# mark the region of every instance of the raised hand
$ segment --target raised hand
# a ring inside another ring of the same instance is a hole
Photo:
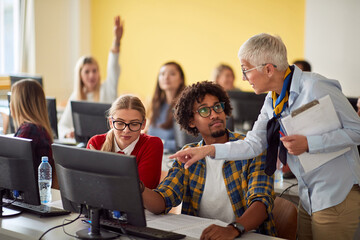
[[[113,45],[111,51],[114,53],[119,53],[120,49],[120,42],[123,35],[124,26],[123,25],[123,21],[121,21],[120,16],[116,16],[114,19],[114,38]]]
[[[122,37],[124,28],[123,23],[123,21],[121,21],[120,16],[116,16],[114,19],[114,36],[117,43],[120,43],[120,41]]]

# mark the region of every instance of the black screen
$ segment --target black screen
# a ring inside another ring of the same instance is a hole
[[[87,143],[90,138],[95,135],[105,133],[108,131],[108,125],[106,116],[108,110],[111,106],[111,104],[101,103],[82,101],[71,101],[72,116],[73,120],[75,136],[75,141],[82,143]]]
[[[74,212],[79,212],[81,204],[89,209],[117,210],[125,214],[127,223],[138,226],[146,226],[146,224],[139,182],[136,160],[135,156],[128,156],[121,154],[98,151],[56,144],[52,144],[52,148],[60,190],[64,209]]]

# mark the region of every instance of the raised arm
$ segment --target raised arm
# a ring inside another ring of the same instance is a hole
[[[114,19],[114,39],[113,44],[111,50],[114,53],[119,53],[120,49],[120,44],[123,33],[123,29],[124,29],[123,25],[123,21],[121,21],[120,16],[116,16]]]

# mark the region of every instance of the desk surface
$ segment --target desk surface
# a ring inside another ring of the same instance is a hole
[[[53,217],[47,218],[41,218],[37,216],[25,213],[24,213],[19,216],[11,218],[0,219],[0,239],[4,240],[17,239],[21,240],[25,239],[32,240],[38,239],[45,231],[53,227],[61,224],[68,219],[74,219],[79,215],[74,213],[66,216]],[[51,231],[45,235],[43,239],[74,239],[73,237],[66,235],[61,227]],[[80,219],[75,222],[64,227],[65,231],[71,235],[75,235],[76,231],[89,227],[84,223]],[[265,239],[279,239],[277,238],[271,237],[254,233],[245,233],[241,239],[252,239],[256,240]],[[50,204],[59,208],[60,200],[60,193],[56,190],[52,190],[54,202]],[[126,237],[121,237],[118,239],[129,239]],[[195,238],[187,237],[184,239],[193,239]],[[156,218],[161,218],[162,216],[157,215]],[[174,215],[175,218],[178,215]]]

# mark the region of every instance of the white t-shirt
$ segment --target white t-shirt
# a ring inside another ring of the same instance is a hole
[[[226,223],[230,223],[235,221],[235,214],[233,209],[231,203],[229,196],[228,196],[223,175],[222,168],[225,160],[217,160],[215,161],[207,157],[205,159],[206,165],[206,169],[205,184],[204,189],[200,203],[199,212],[199,216],[202,217],[214,219],[218,219]]]

